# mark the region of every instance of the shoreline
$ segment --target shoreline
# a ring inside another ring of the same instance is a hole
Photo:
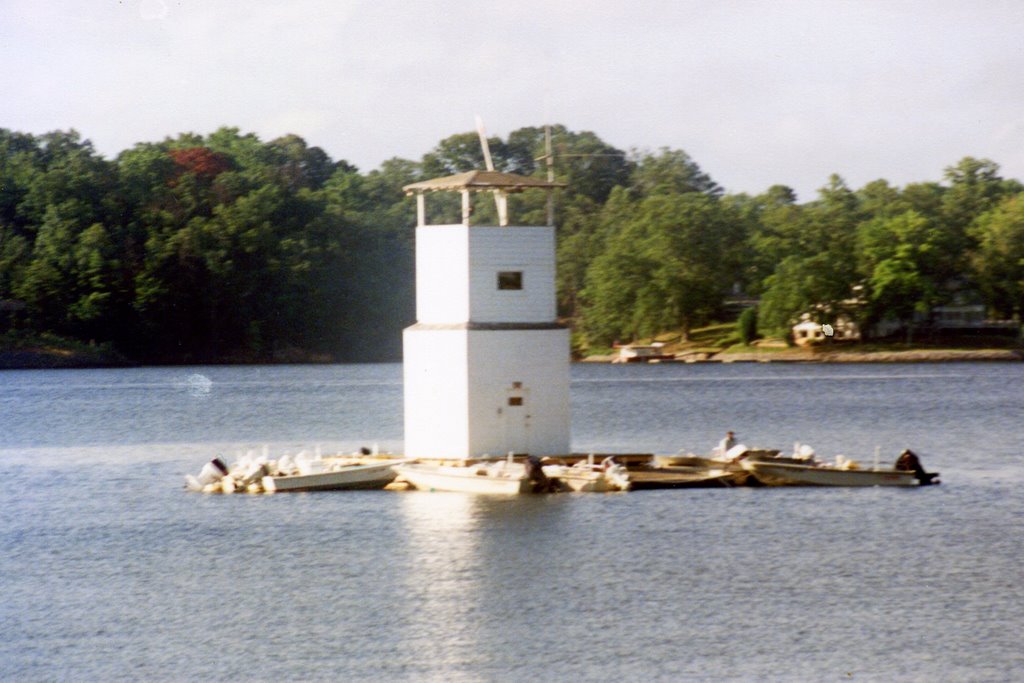
[[[678,354],[675,359],[654,361],[656,363],[857,363],[956,362],[976,361],[1015,362],[1024,361],[1024,350],[1010,349],[911,349],[900,351],[823,351],[803,349],[788,349],[771,352],[721,352],[713,353],[707,352]],[[598,363],[614,363],[617,357],[613,355],[583,357],[579,362]]]
[[[0,370],[62,369],[107,368],[134,367],[138,365],[123,358],[100,353],[85,353],[62,350],[58,351],[51,351],[23,349],[17,350],[0,351]]]
[[[802,349],[788,349],[770,352],[701,352],[677,355],[676,359],[654,361],[654,363],[872,363],[890,363],[1001,362],[1024,362],[1024,350],[1014,349],[935,350],[923,349],[910,349],[902,351],[818,351]],[[0,351],[0,370],[116,368],[139,367],[145,366],[120,357],[67,351],[47,351],[37,350]],[[232,365],[247,364],[270,365],[305,364],[331,364],[321,359],[311,361],[295,360],[280,362],[266,361],[240,362],[236,359],[225,359],[218,362],[172,363],[158,365]],[[575,361],[585,363],[615,363],[616,355],[596,355],[582,358]],[[402,362],[397,360],[381,362]]]

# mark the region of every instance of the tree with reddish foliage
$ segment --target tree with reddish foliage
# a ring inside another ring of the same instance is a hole
[[[196,177],[208,180],[212,180],[221,173],[230,169],[230,163],[226,157],[205,147],[190,147],[192,148],[172,149],[168,153],[177,167],[175,179],[183,173],[193,173]]]

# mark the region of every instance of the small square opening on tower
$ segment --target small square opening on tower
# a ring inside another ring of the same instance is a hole
[[[523,271],[499,271],[497,275],[497,285],[499,290],[523,290]]]

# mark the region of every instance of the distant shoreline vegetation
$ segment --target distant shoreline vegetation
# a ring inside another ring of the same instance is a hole
[[[475,131],[449,136],[417,161],[394,158],[366,174],[292,134],[267,142],[231,127],[205,135],[186,133],[158,142],[142,142],[108,161],[74,130],[33,135],[0,129],[0,336],[0,366],[39,356],[39,339],[62,340],[72,351],[52,343],[55,357],[96,358],[99,364],[380,361],[401,359],[401,329],[414,320],[414,210],[400,189],[410,183],[485,166]],[[621,151],[590,132],[553,126],[555,176],[569,186],[557,196],[559,315],[573,327],[577,355],[677,329],[684,340],[698,326],[735,319],[743,306],[757,306],[756,321],[744,321],[747,342],[761,335],[785,336],[801,317],[828,323],[842,317],[855,323],[867,342],[884,334],[905,342],[917,340],[944,306],[981,306],[987,318],[1020,322],[1024,303],[1024,184],[1001,177],[996,162],[968,157],[945,169],[942,182],[925,181],[896,188],[881,178],[854,191],[834,174],[814,199],[800,203],[792,189],[777,184],[759,195],[727,194],[684,151],[664,148],[655,152]],[[489,142],[497,170],[544,176],[544,127],[525,127]],[[544,222],[545,198],[526,193],[511,198],[512,213],[530,225]],[[442,200],[430,203],[431,223],[457,221],[458,205]],[[478,223],[493,219],[493,202],[481,194],[473,207]]]

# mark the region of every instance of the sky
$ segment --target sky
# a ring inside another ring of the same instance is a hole
[[[881,177],[896,185],[943,180],[943,170],[968,155],[997,162],[1004,177],[1024,179],[1024,1],[669,0],[665,1],[311,0],[0,0],[0,128],[37,134],[74,128],[108,159],[138,143],[232,126],[267,141],[290,132],[367,172],[393,156],[417,160],[449,135],[473,130],[479,114],[489,135],[505,137],[518,128],[558,122],[575,131],[589,130],[622,150],[683,149],[728,192],[758,194],[775,184],[789,185],[806,202],[837,172],[854,190]]]

